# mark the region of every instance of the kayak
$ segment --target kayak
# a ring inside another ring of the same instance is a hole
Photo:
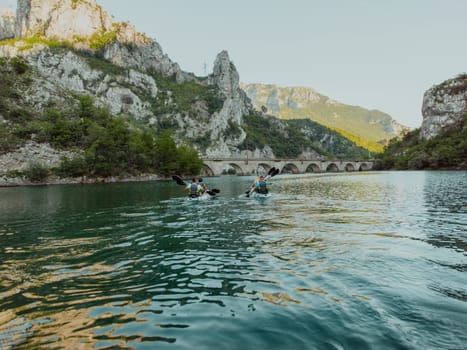
[[[221,192],[219,189],[209,189],[211,190],[206,190],[201,196],[195,197],[187,197],[187,199],[191,201],[194,200],[194,201],[205,200],[212,198],[216,198],[214,197]],[[172,178],[178,185],[184,186],[186,191],[190,189],[180,176],[177,175],[173,175]]]
[[[254,198],[258,200],[265,200],[271,197],[271,193],[263,194],[255,192],[252,192],[250,195],[251,198]]]
[[[192,201],[201,201],[208,200],[212,198],[215,198],[215,196],[212,196],[207,193],[205,193],[200,196],[196,197],[187,197],[187,200]]]
[[[256,186],[260,185],[263,181],[265,183],[266,189],[267,190],[268,183],[266,182],[268,181],[273,177],[280,173],[280,170],[274,167],[273,167],[268,171],[268,175],[265,177],[261,175],[257,178],[254,184],[250,189],[245,192],[246,197],[249,198],[254,198],[258,200],[265,200],[272,196],[271,195],[268,191],[268,193],[260,193],[256,192]]]

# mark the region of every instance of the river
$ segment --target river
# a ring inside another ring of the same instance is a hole
[[[223,177],[206,179],[210,187],[222,190],[216,199],[205,201],[189,201],[184,198],[182,187],[170,182],[125,183],[104,185],[73,185],[38,187],[0,188],[0,349],[369,349],[467,349],[467,171],[436,172],[420,171],[285,175],[275,176],[272,188],[273,196],[265,201],[241,197],[254,177]]]

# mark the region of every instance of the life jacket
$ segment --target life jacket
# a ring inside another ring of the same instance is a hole
[[[205,183],[204,182],[199,182],[198,185],[202,188],[200,189],[202,194],[203,193],[207,190],[207,187]]]
[[[191,197],[195,197],[199,196],[199,185],[195,183],[192,183],[190,186],[190,193]]]
[[[261,181],[257,183],[256,188],[257,192],[261,194],[267,194],[268,192],[268,187],[266,181]]]

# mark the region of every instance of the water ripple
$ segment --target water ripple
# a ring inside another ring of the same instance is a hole
[[[9,191],[3,198],[15,198],[14,207],[19,206],[19,199],[45,205],[20,212],[2,204],[2,217],[9,218],[0,224],[0,343],[1,347],[72,349],[143,349],[147,348],[194,349],[268,348],[283,349],[415,349],[462,348],[466,342],[467,282],[465,275],[467,245],[466,228],[466,193],[458,190],[466,180],[466,172],[435,173],[423,172],[284,176],[274,182],[275,195],[264,203],[237,196],[252,179],[228,178],[212,180],[216,187],[225,188],[216,200],[202,202],[188,201],[168,183],[134,184],[97,187],[58,187],[31,192],[22,189],[13,196]]]

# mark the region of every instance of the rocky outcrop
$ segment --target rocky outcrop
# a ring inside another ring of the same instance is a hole
[[[0,8],[0,40],[8,39],[14,37],[14,30],[15,16],[12,10],[10,9],[4,8]]]
[[[178,64],[171,61],[169,57],[163,52],[160,46],[156,41],[150,40],[142,40],[139,44],[135,44],[118,40],[106,46],[103,50],[103,54],[104,58],[116,65],[123,67],[130,67],[145,71],[154,71],[164,76],[169,77],[174,76],[179,83],[196,80],[193,74],[182,71]],[[123,33],[125,36],[129,33]]]
[[[144,71],[153,70],[165,76],[175,76],[178,82],[193,80],[194,76],[181,70],[178,64],[171,61],[168,56],[163,53],[159,44],[152,39],[140,33],[129,23],[118,23],[93,0],[18,0],[15,30],[15,38],[24,39],[31,37],[40,37],[47,40],[56,40],[70,44],[79,49],[95,51],[102,51],[103,57],[116,65],[133,68]]]
[[[84,38],[90,37],[96,33],[103,33],[110,32],[115,29],[115,23],[111,17],[93,0],[18,0],[15,30],[15,35],[17,39],[38,36],[53,40],[58,39],[71,42]]]
[[[65,151],[60,151],[53,148],[48,144],[38,143],[32,141],[27,143],[19,149],[13,152],[4,154],[0,154],[0,163],[2,166],[2,172],[15,171],[25,171],[32,163],[38,163],[49,168],[58,166],[61,162],[63,157],[73,158],[74,154],[73,152]]]
[[[467,112],[467,74],[462,74],[455,78],[434,86],[427,90],[424,95],[422,108],[423,120],[420,134],[422,139],[429,139],[435,136],[448,127],[455,126]]]
[[[68,90],[81,94],[87,94],[95,96],[96,101],[99,105],[108,107],[113,114],[120,114],[122,113],[133,116],[138,119],[151,115],[150,108],[150,103],[142,100],[140,96],[147,96],[147,98],[156,98],[158,90],[156,84],[152,77],[141,72],[130,68],[121,70],[116,74],[105,73],[104,71],[91,67],[84,57],[78,55],[70,51],[66,51],[59,53],[54,53],[49,50],[42,50],[38,54],[29,56],[28,60],[40,73],[47,80],[51,79],[56,84]]]
[[[209,83],[218,87],[220,91],[225,97],[225,101],[222,108],[218,113],[214,113],[211,117],[208,128],[211,132],[210,137],[213,145],[207,149],[206,154],[212,157],[219,156],[223,157],[228,156],[237,151],[236,146],[242,142],[246,136],[245,132],[241,129],[240,135],[232,139],[222,138],[220,134],[229,128],[229,123],[242,124],[242,117],[251,110],[252,106],[244,91],[240,87],[240,79],[235,65],[231,62],[227,51],[222,51],[217,56],[214,63],[213,73],[209,78]]]
[[[239,86],[240,82],[239,75],[235,66],[230,60],[229,55],[227,51],[223,50],[217,56],[214,62],[213,73],[210,77],[209,81],[211,85],[216,85],[226,97],[234,99],[239,97],[243,94]]]

